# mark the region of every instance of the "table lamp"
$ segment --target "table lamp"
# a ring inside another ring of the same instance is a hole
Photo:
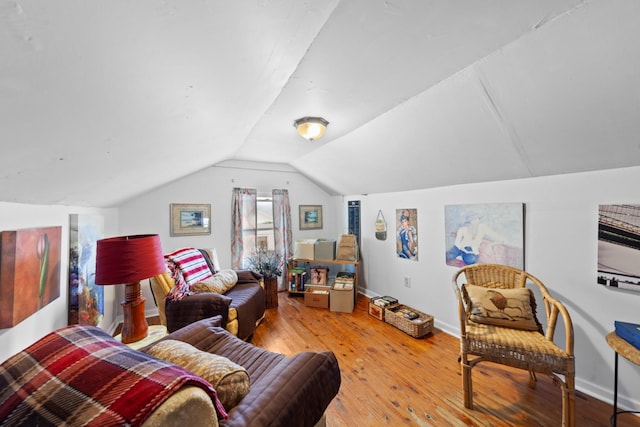
[[[145,299],[141,294],[140,281],[166,272],[166,267],[159,237],[156,233],[155,235],[139,235],[125,236],[102,239],[97,241],[96,268],[95,283],[99,285],[114,285],[125,284],[125,300],[121,303],[123,310],[122,342],[126,344],[141,340],[147,336],[148,326],[144,310]]]

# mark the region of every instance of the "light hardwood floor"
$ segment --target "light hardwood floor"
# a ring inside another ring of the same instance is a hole
[[[561,418],[560,391],[547,376],[538,376],[538,386],[534,391],[528,387],[528,372],[487,363],[478,365],[473,372],[475,410],[466,410],[463,405],[460,369],[457,361],[459,344],[458,339],[438,330],[422,339],[416,339],[395,328],[368,315],[366,297],[360,296],[353,313],[338,313],[323,309],[305,307],[301,298],[279,293],[279,307],[267,310],[266,317],[256,331],[251,342],[268,350],[290,355],[303,351],[331,350],[336,354],[341,368],[342,380],[340,391],[327,410],[327,425],[332,427],[377,426],[381,425],[444,426],[559,426]],[[577,391],[576,396],[576,427],[608,426],[612,406]],[[640,418],[630,415],[618,416],[618,426],[640,426]]]

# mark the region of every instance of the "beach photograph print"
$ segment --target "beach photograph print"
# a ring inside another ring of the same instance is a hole
[[[446,252],[445,257],[447,265],[458,267],[481,263],[490,263],[511,266],[524,270],[524,203],[490,203],[482,204],[445,205],[445,236]]]
[[[598,265],[597,284],[627,290],[640,291],[640,205],[611,204],[599,206],[598,233]]]

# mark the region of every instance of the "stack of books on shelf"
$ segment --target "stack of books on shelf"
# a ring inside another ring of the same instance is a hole
[[[339,272],[336,277],[334,282],[333,289],[341,290],[339,289],[349,290],[353,289],[355,281],[355,274],[347,272]]]
[[[305,290],[306,278],[306,273],[307,275],[306,269],[300,268],[293,268],[289,270],[289,287],[290,291],[297,291],[302,292]]]

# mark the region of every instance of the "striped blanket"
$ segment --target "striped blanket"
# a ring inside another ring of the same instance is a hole
[[[138,426],[173,393],[185,385],[195,385],[201,387],[211,396],[220,419],[226,419],[227,415],[212,386],[201,378],[177,366],[131,349],[117,341],[97,327],[72,325],[51,333],[0,365],[0,425],[51,426],[67,425],[72,426]]]

